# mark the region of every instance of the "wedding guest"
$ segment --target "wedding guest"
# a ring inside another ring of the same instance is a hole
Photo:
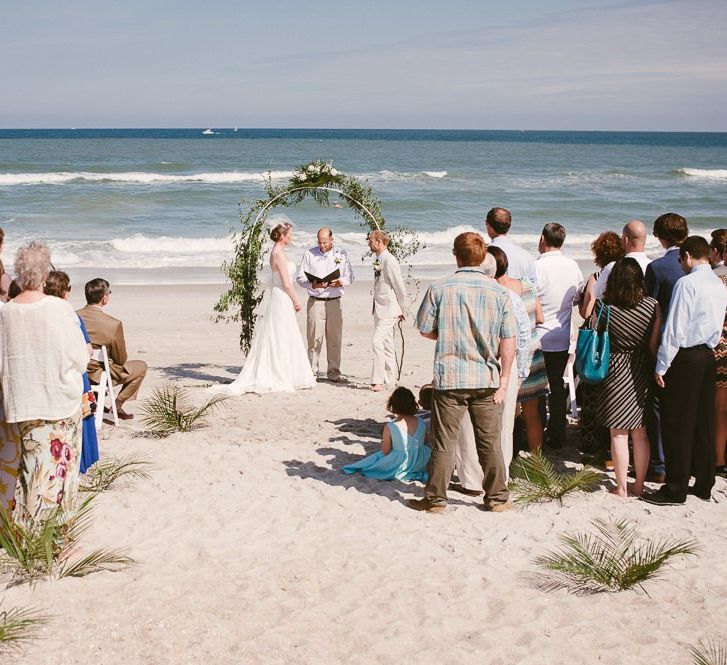
[[[682,268],[686,274],[676,283],[657,356],[655,379],[661,390],[661,424],[666,470],[666,483],[654,494],[641,496],[647,502],[665,505],[685,503],[687,493],[692,493],[706,501],[710,500],[715,477],[714,433],[715,359],[713,351],[721,337],[727,305],[727,294],[724,283],[713,273],[709,264],[709,244],[701,236],[689,236],[682,244],[679,250]],[[695,478],[695,484],[691,489],[688,482],[692,474]]]
[[[675,213],[665,213],[654,220],[653,233],[665,250],[664,255],[649,263],[645,272],[645,291],[646,295],[656,298],[660,307],[663,325],[668,315],[674,284],[684,275],[679,262],[679,247],[688,235],[688,224],[685,218]],[[648,430],[651,452],[651,457],[646,481],[664,483],[665,474],[664,455],[659,422],[660,410],[658,395],[654,397],[654,414]]]
[[[112,292],[108,281],[102,278],[95,278],[85,284],[85,294],[87,305],[77,312],[85,325],[92,345],[96,348],[106,346],[108,353],[112,382],[122,386],[116,398],[116,409],[119,418],[125,420],[134,418],[133,414],[127,413],[123,407],[126,401],[136,399],[140,387],[147,373],[147,364],[141,360],[129,360],[127,352],[123,326],[121,321],[107,314],[103,310],[109,303]],[[94,359],[88,362],[88,375],[92,382],[99,383],[104,366]]]
[[[327,350],[327,379],[336,382],[345,381],[340,371],[343,321],[342,314],[341,299],[344,294],[344,287],[350,285],[354,279],[350,261],[344,249],[334,248],[334,237],[330,228],[322,227],[317,234],[317,246],[312,248],[304,255],[296,277],[297,284],[308,291],[307,314],[307,335],[308,355],[314,374],[318,377],[319,369],[319,360],[324,338]],[[327,282],[318,279],[311,282],[305,273],[322,278],[329,276],[338,269],[341,277]]]
[[[77,318],[67,301],[44,295],[42,288],[50,269],[50,252],[44,244],[33,241],[17,250],[14,269],[21,293],[0,309],[0,374],[6,423],[17,423],[21,436],[21,455],[16,493],[15,519],[24,522],[44,516],[59,506],[65,511],[73,510],[77,493],[81,445],[81,411],[82,375],[89,357]]]
[[[710,251],[710,263],[716,275],[720,277],[727,275],[727,266],[725,266],[724,256],[727,251],[727,229],[716,229],[711,232]]]
[[[466,232],[455,237],[453,250],[458,268],[455,274],[433,281],[419,306],[416,322],[422,336],[437,341],[435,346],[432,417],[432,452],[428,469],[429,475],[423,499],[408,501],[413,509],[431,512],[443,512],[447,503],[447,489],[454,467],[454,451],[462,417],[468,410],[473,421],[477,451],[484,474],[485,510],[501,512],[511,508],[500,444],[502,410],[515,351],[516,326],[507,294],[481,271],[486,252],[484,240],[478,233]]]
[[[91,391],[91,387],[88,374],[85,370],[82,375],[83,382],[82,401],[82,444],[80,464],[80,473],[85,474],[88,469],[99,460],[97,435],[94,416],[88,396]],[[53,270],[46,277],[43,290],[46,295],[58,297],[68,302],[71,292],[70,279],[66,272]],[[77,315],[82,333],[87,347],[89,359],[93,350],[90,341],[83,319]]]
[[[596,417],[598,387],[580,382],[579,389],[581,451],[599,456],[606,456],[605,463],[606,468],[612,468],[612,463],[610,457],[610,434],[608,429],[598,424]],[[616,232],[607,231],[600,234],[591,244],[591,248],[598,270],[591,274],[583,290],[579,304],[579,312],[584,319],[588,319],[592,313],[595,302],[595,284],[604,268],[622,258],[625,253],[620,237]]]
[[[625,499],[628,495],[627,478],[629,463],[628,437],[632,439],[635,476],[633,492],[637,497],[642,493],[649,462],[650,448],[646,432],[647,417],[653,392],[653,371],[661,326],[660,310],[656,299],[645,296],[643,274],[637,260],[625,257],[615,263],[609,275],[604,299],[597,301],[592,316],[596,317],[604,306],[608,308],[600,317],[600,328],[608,327],[610,342],[610,352],[607,376],[597,389],[597,420],[610,429],[611,449],[616,478],[616,487],[610,492]]]
[[[405,319],[406,299],[406,290],[398,260],[388,250],[389,236],[384,231],[374,230],[369,234],[368,243],[370,250],[375,254],[373,300],[374,331],[372,341],[373,362],[371,384],[374,391],[384,390],[385,384],[394,383],[398,377],[396,373],[396,363],[394,349],[394,326]]]
[[[568,360],[571,337],[571,321],[573,308],[577,295],[583,284],[583,275],[576,261],[562,253],[561,249],[566,237],[566,230],[560,223],[548,223],[543,227],[538,246],[540,255],[536,262],[538,291],[543,313],[543,322],[536,326],[544,358],[550,391],[548,402],[549,410],[547,427],[548,443],[551,448],[561,448],[565,442],[567,393],[563,378]]]
[[[427,466],[430,456],[430,449],[424,444],[426,425],[423,419],[417,416],[417,402],[412,392],[404,387],[398,387],[392,393],[387,403],[387,410],[397,417],[393,421],[386,423],[383,429],[381,450],[372,454],[357,462],[344,466],[342,470],[347,474],[359,472],[365,476],[380,480],[427,480]]]
[[[535,262],[528,252],[523,249],[508,237],[512,222],[511,212],[504,208],[496,207],[488,211],[485,222],[486,231],[491,240],[491,246],[498,247],[508,256],[508,276],[515,279],[526,279],[532,282],[537,281]]]
[[[714,351],[716,363],[715,418],[715,428],[716,474],[727,478],[726,452],[727,442],[727,312],[726,310],[721,337]],[[727,268],[723,260],[727,255],[727,229],[719,229],[712,232],[711,251],[710,262],[714,265],[713,272],[727,285]]]
[[[623,228],[621,238],[621,242],[625,253],[625,257],[634,258],[638,263],[644,274],[650,261],[649,257],[645,254],[644,249],[646,240],[647,232],[645,225],[640,220],[630,220]],[[614,264],[610,263],[603,268],[595,285],[594,289],[596,298],[602,298],[605,292],[608,276]]]
[[[2,388],[0,383],[0,506],[8,515],[12,515],[15,503],[14,498],[18,472],[20,463],[21,446],[19,429],[17,423],[8,423],[5,416],[2,395]],[[4,304],[0,298],[0,310]]]
[[[6,273],[2,260],[0,258],[0,302],[6,302],[8,299],[8,289],[12,280],[11,276]],[[4,231],[0,226],[0,253],[1,255],[4,245],[4,241],[5,235]]]
[[[542,447],[544,429],[539,402],[548,392],[548,381],[545,363],[536,326],[544,321],[536,284],[528,280],[518,280],[507,276],[508,256],[498,247],[490,247],[488,251],[495,258],[497,266],[496,277],[498,284],[518,295],[524,304],[530,323],[530,342],[527,356],[530,360],[529,365],[520,371],[521,380],[518,391],[516,401],[520,403],[525,424],[528,447],[532,452],[538,452]]]

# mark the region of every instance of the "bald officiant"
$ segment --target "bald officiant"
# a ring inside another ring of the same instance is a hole
[[[340,371],[342,341],[342,325],[343,321],[341,302],[345,286],[350,285],[354,278],[349,258],[345,250],[334,247],[334,237],[330,228],[322,227],[317,234],[317,245],[306,252],[296,276],[297,284],[308,291],[307,314],[307,335],[308,355],[314,375],[318,376],[321,350],[325,338],[327,353],[327,362],[326,375],[329,381],[340,382],[345,380]]]

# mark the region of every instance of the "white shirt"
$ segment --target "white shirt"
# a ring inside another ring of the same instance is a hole
[[[491,244],[499,248],[506,254],[508,261],[508,269],[506,273],[509,277],[516,279],[527,279],[534,283],[537,279],[534,260],[529,253],[511,240],[505,235],[500,235],[492,239]]]
[[[583,283],[583,275],[576,261],[566,256],[559,249],[543,253],[535,263],[536,267],[538,294],[540,298],[545,322],[536,326],[541,341],[542,351],[547,352],[568,351],[571,334],[571,318],[574,300]]]
[[[58,420],[72,416],[80,409],[83,388],[82,373],[86,370],[88,354],[78,318],[68,301],[49,295],[35,302],[22,304],[11,301],[0,309],[0,373],[2,384],[2,394],[7,422],[12,423],[38,419],[45,420]]]
[[[604,297],[608,278],[615,262],[610,262],[602,271],[595,285],[595,298],[599,299]],[[646,271],[646,268],[651,261],[651,259],[643,252],[628,252],[624,258],[633,258],[638,262],[644,275]]]
[[[721,279],[713,274],[709,264],[700,264],[693,267],[691,272],[678,280],[674,287],[670,306],[657,355],[656,373],[662,375],[666,373],[680,348],[689,348],[703,344],[714,348],[720,340],[727,304],[727,291]]]
[[[350,285],[354,280],[350,261],[345,250],[334,247],[328,252],[324,253],[316,246],[308,251],[304,256],[296,276],[296,281],[300,287],[305,288],[311,297],[324,298],[337,298],[342,296],[344,292],[344,287],[329,287],[325,289],[314,289],[305,275],[305,271],[317,277],[324,277],[339,269],[341,275],[340,280],[343,286]]]

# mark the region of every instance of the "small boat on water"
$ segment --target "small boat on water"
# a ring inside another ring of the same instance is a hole
[[[215,133],[210,127],[202,132],[203,135],[214,135]]]

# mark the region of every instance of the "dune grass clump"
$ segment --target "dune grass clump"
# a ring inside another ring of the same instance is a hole
[[[698,546],[695,540],[640,540],[635,524],[626,520],[608,521],[598,519],[591,522],[596,532],[578,532],[574,534],[563,534],[559,537],[562,544],[561,548],[536,559],[535,564],[551,573],[550,577],[538,579],[537,584],[542,590],[549,591],[563,588],[576,593],[618,592],[637,586],[645,592],[642,583],[659,575],[663,566],[676,557],[698,554]]]
[[[5,652],[19,650],[23,644],[36,638],[38,628],[50,621],[48,616],[35,610],[18,608],[14,608],[6,611],[0,610],[0,656]]]
[[[601,479],[601,474],[594,468],[587,466],[576,472],[558,472],[550,460],[542,452],[520,455],[511,466],[511,479],[510,489],[515,495],[515,502],[526,505],[553,501],[557,501],[562,504],[565,495],[575,492],[588,492],[594,490],[598,485]]]
[[[151,397],[147,399],[141,407],[142,422],[153,436],[163,438],[178,432],[188,432],[201,429],[207,426],[205,418],[211,411],[229,399],[227,395],[217,394],[199,407],[194,407],[190,402],[187,390],[175,382],[169,382],[154,390]]]
[[[691,648],[692,661],[693,665],[727,665],[727,643],[723,641],[713,640],[709,640],[705,642],[700,641],[697,646]]]
[[[98,493],[112,489],[122,489],[127,487],[135,480],[146,480],[150,477],[147,471],[151,463],[138,457],[135,453],[123,457],[117,458],[109,456],[102,456],[81,478],[79,489],[82,492]]]
[[[80,558],[73,558],[79,547],[79,543],[91,524],[91,499],[97,495],[93,494],[74,512],[69,515],[58,508],[42,519],[26,519],[15,522],[0,505],[0,574],[9,578],[9,584],[33,583],[39,579],[78,577],[101,571],[116,571],[135,562],[122,551],[107,549],[97,549]]]

